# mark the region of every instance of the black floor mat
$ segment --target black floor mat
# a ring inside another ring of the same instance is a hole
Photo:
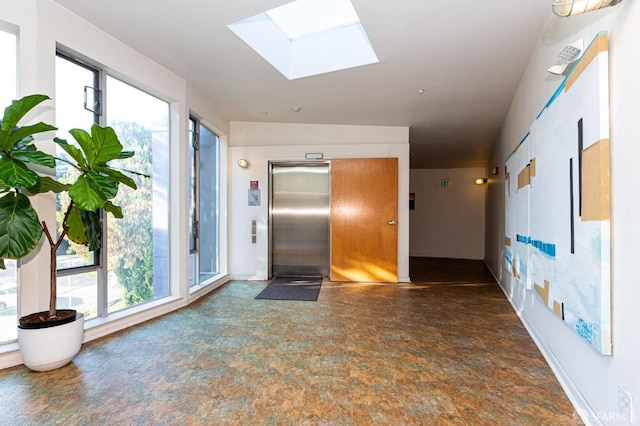
[[[300,278],[278,277],[267,286],[255,299],[285,300],[317,301],[322,282],[322,278]]]

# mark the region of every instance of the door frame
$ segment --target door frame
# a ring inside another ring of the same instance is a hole
[[[329,193],[329,209],[331,206],[331,160],[270,160],[268,163],[268,191],[267,214],[268,246],[268,253],[267,257],[268,267],[268,279],[273,278],[273,217],[272,213],[273,203],[273,167],[281,165],[290,166],[328,165]],[[327,255],[329,271],[330,271],[331,253],[331,211],[328,220],[328,251]]]

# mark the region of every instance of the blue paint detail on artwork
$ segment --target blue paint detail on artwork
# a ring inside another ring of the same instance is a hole
[[[537,240],[532,240],[531,244],[540,251],[552,257],[555,257],[556,253],[556,251],[555,244],[547,243]]]
[[[535,240],[528,236],[517,235],[517,241],[524,244],[529,244],[543,253],[551,257],[556,257],[556,248],[555,244],[550,243],[546,243],[539,240]]]
[[[597,325],[588,323],[580,318],[575,326],[576,332],[584,339],[589,343],[594,346],[596,345]]]
[[[537,121],[540,117],[546,110],[558,97],[564,90],[565,88],[566,79],[568,78],[568,74],[551,97],[547,103],[536,117]]]
[[[511,272],[513,265],[513,260],[512,256],[508,255],[505,255],[505,265],[509,271],[510,272]]]

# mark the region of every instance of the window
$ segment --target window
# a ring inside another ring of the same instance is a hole
[[[122,207],[124,219],[116,219],[109,215],[104,216],[102,246],[99,252],[90,253],[83,247],[68,243],[58,251],[58,308],[69,307],[85,313],[87,319],[106,316],[110,313],[169,295],[168,228],[168,200],[169,104],[157,98],[106,74],[102,69],[59,51],[56,64],[56,124],[61,130],[57,134],[71,143],[75,140],[63,132],[75,127],[89,128],[94,123],[113,127],[125,149],[136,151],[134,157],[120,163],[120,167],[148,174],[150,178],[136,177],[137,191],[121,186],[114,203]],[[64,179],[74,171],[59,163],[57,173],[58,179]]]
[[[16,98],[17,86],[17,35],[0,29],[0,50],[3,56],[3,64],[0,68],[0,101],[3,109],[8,105]]]
[[[123,187],[113,203],[123,208],[124,219],[116,219],[108,214],[107,223],[108,238],[107,259],[109,275],[108,311],[111,312],[169,295],[169,208],[168,204],[169,176],[169,104],[112,77],[107,77],[107,124],[114,128],[125,149],[135,151],[136,155],[122,163],[124,168],[141,172],[151,176],[147,179],[136,177],[138,189],[134,191],[127,187]]]
[[[190,243],[190,286],[201,284],[219,273],[219,236],[218,209],[219,138],[216,134],[203,125],[200,121],[192,117],[190,121],[190,138],[191,142],[190,157],[190,208],[190,224],[191,228]]]
[[[5,260],[6,270],[0,270],[0,342],[15,340],[17,337],[17,330],[16,326],[17,320],[17,262],[14,260]],[[3,59],[3,64],[0,68],[0,104],[3,110],[8,105],[16,98],[17,86],[17,35],[0,29],[0,49]]]
[[[60,54],[56,58],[56,96],[55,94],[57,136],[70,142],[74,140],[67,131],[73,128],[82,128],[87,130],[95,123],[99,123],[99,115],[84,107],[85,93],[99,86],[99,70]],[[57,250],[58,277],[57,282],[57,307],[77,310],[86,314],[86,320],[98,316],[98,282],[99,252],[89,253],[85,247],[67,243],[66,239]],[[73,180],[75,172],[73,168],[59,161],[56,168],[56,177],[59,181],[68,182]],[[62,206],[68,205],[68,194],[57,195],[57,208],[58,230],[61,230]],[[67,157],[66,152],[57,146],[56,156]]]

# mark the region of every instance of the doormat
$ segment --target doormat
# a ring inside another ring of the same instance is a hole
[[[322,283],[322,278],[299,278],[279,277],[272,281],[255,299],[283,300],[317,301]]]

